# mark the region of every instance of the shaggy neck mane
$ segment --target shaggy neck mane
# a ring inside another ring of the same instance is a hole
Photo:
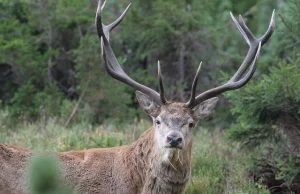
[[[152,128],[150,128],[142,134],[142,135],[137,141],[132,144],[132,161],[137,173],[140,178],[141,182],[144,186],[144,189],[142,193],[167,193],[177,194],[183,193],[186,184],[189,180],[191,168],[191,152],[192,142],[186,150],[176,150],[172,151],[170,158],[166,162],[163,158],[163,154],[168,150],[163,150],[159,149],[155,141],[155,130]]]

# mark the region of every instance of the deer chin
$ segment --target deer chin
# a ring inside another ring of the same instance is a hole
[[[171,165],[172,167],[175,163],[180,162],[181,164],[182,151],[183,151],[181,147],[164,147],[162,153],[162,161],[165,163],[167,163]]]

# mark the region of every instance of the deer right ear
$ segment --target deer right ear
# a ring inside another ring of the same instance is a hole
[[[216,106],[218,101],[218,97],[213,97],[203,102],[195,108],[193,110],[193,114],[196,120],[202,120],[207,118],[211,115],[212,111]]]
[[[155,101],[148,96],[143,93],[139,91],[136,91],[136,96],[140,106],[149,116],[154,117],[154,118],[158,116],[160,108],[160,106],[155,103]]]

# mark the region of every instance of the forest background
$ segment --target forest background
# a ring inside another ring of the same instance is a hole
[[[276,9],[276,26],[274,34],[262,50],[258,68],[251,81],[242,89],[230,92],[221,97],[218,107],[211,119],[195,130],[195,142],[193,158],[193,177],[186,193],[300,193],[300,40],[300,0],[294,0],[171,0],[108,0],[103,17],[107,23],[116,19],[128,4],[133,3],[126,18],[114,31],[111,36],[111,41],[116,54],[124,69],[129,75],[139,82],[158,90],[157,61],[161,62],[162,71],[168,99],[186,102],[188,98],[193,77],[201,60],[203,62],[199,80],[198,93],[219,85],[228,79],[239,67],[246,54],[248,47],[230,17],[230,10],[235,15],[242,15],[252,32],[258,37],[262,35],[268,27],[273,9]],[[0,0],[0,142],[16,145],[35,150],[62,151],[95,147],[106,147],[127,144],[136,139],[151,123],[148,117],[138,108],[133,89],[112,79],[102,68],[100,42],[97,36],[94,20],[97,0]]]

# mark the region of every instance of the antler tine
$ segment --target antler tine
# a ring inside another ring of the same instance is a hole
[[[159,84],[160,98],[162,103],[165,104],[167,103],[167,101],[164,94],[164,89],[162,79],[161,72],[160,61],[158,61],[158,74]]]
[[[233,21],[237,27],[239,31],[242,35],[246,41],[248,45],[250,45],[250,41],[248,37],[243,29],[240,25],[239,23],[235,18],[232,13],[231,11],[230,14],[230,15]]]
[[[101,7],[101,11],[103,11],[106,4],[106,0],[105,0],[102,5]],[[99,0],[98,5],[98,6],[101,5],[101,1],[100,3],[101,0]],[[98,10],[97,11],[98,13]]]
[[[255,71],[258,59],[260,52],[261,46],[268,41],[274,31],[275,25],[275,18],[274,9],[271,19],[269,27],[264,35],[260,38],[256,39],[244,22],[243,18],[240,15],[239,22],[235,19],[231,12],[230,13],[231,16],[238,29],[246,41],[249,46],[249,50],[244,60],[239,68],[230,80],[225,84],[215,88],[209,90],[197,96],[193,102],[188,106],[195,106],[200,103],[212,97],[214,97],[224,92],[231,90],[237,89],[241,87],[247,83],[251,78]],[[247,69],[249,69],[247,73],[246,74]],[[246,73],[244,77],[242,76]]]
[[[104,35],[105,35],[104,30],[105,28],[106,30],[106,26],[102,24],[101,14],[105,6],[106,2],[105,0],[102,6],[101,5],[101,0],[99,0],[98,3],[96,14],[95,20],[95,24],[96,26],[99,38],[101,39],[101,36]]]
[[[185,104],[187,107],[191,107],[189,106],[193,105],[195,98],[196,94],[196,90],[199,76],[199,73],[202,65],[202,61],[201,61],[198,68],[195,76],[193,82],[192,86],[191,93],[189,101]]]
[[[223,85],[209,90],[205,92],[204,92],[195,99],[194,103],[190,104],[189,108],[190,107],[194,107],[200,103],[210,98],[217,96],[217,95],[230,90],[234,90],[239,88],[245,85],[252,77],[254,73],[257,66],[259,56],[261,47],[261,43],[259,43],[259,46],[252,64],[249,71],[247,73],[244,77],[244,78],[236,82],[230,82],[230,81]]]
[[[270,23],[268,28],[265,34],[259,39],[262,43],[263,46],[268,40],[271,36],[275,29],[275,8],[272,13],[272,15]]]
[[[117,60],[117,59],[111,47],[109,40],[109,32],[113,29],[122,21],[126,14],[131,4],[130,3],[122,14],[117,20],[110,24],[106,26],[102,23],[101,14],[104,8],[105,1],[101,7],[101,1],[99,0],[98,5],[96,16],[96,24],[99,38],[101,39],[102,50],[103,64],[106,71],[107,71],[109,75],[118,80],[126,84],[147,95],[153,99],[156,103],[160,105],[164,103],[161,100],[160,94],[152,89],[145,86],[139,83],[132,79],[125,73]]]
[[[259,41],[257,40],[249,29],[245,24],[242,17],[240,15],[239,18],[239,22],[237,21],[231,12],[230,13],[231,17],[240,32],[246,41],[249,46],[249,50],[242,64],[236,72],[231,79],[231,81],[235,81],[239,79],[240,79],[247,69],[249,64],[251,64],[251,62],[253,59],[253,58],[255,55]]]
[[[264,45],[271,36],[274,31],[275,27],[275,8],[272,13],[272,14],[269,26],[266,32],[261,38],[257,39],[256,39],[252,33],[246,25],[244,21],[242,16],[240,14],[239,17],[239,23],[247,36],[251,41],[251,39],[255,40],[255,39],[261,42],[262,45]],[[233,19],[235,18],[232,15]]]
[[[122,14],[121,14],[119,18],[112,23],[108,25],[108,27],[110,31],[114,29],[124,18],[128,11],[131,5],[131,2],[126,8]]]
[[[242,64],[235,74],[233,76],[231,79],[231,81],[236,81],[241,78],[248,68],[249,65],[253,59],[253,58],[255,55],[259,42],[262,42],[263,39],[265,44],[267,41],[271,36],[274,30],[275,21],[274,18],[274,11],[273,11],[271,19],[270,25],[265,35],[258,39],[254,37],[254,36],[247,26],[246,25],[241,15],[239,17],[239,24],[236,20],[231,13],[232,18],[234,22],[237,26],[240,31],[241,28],[243,32],[242,34],[250,47],[248,52]]]
[[[96,24],[99,38],[104,34],[109,41],[109,32],[115,28],[124,18],[128,11],[131,5],[131,3],[130,3],[119,17],[119,18],[115,20],[115,21],[108,25],[107,26],[103,24],[101,18],[101,14],[105,8],[106,2],[105,0],[102,5],[101,7],[101,0],[99,0],[97,9],[96,14]]]
[[[242,16],[240,14],[239,16],[239,24],[240,26],[243,30],[245,34],[249,40],[251,42],[255,40],[256,39],[252,33],[246,25],[244,21]]]

